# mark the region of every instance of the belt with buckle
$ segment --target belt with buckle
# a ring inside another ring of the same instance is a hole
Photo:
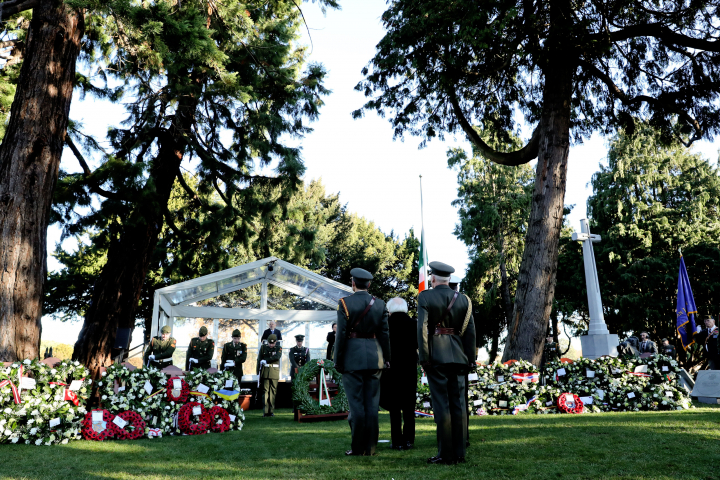
[[[434,333],[434,335],[451,335],[455,334],[455,330],[454,328],[450,328],[436,327]]]
[[[167,358],[169,359],[163,359],[155,360],[158,362],[163,362],[163,363],[172,361],[172,358]]]
[[[375,339],[376,335],[373,333],[372,333],[353,332],[349,334],[349,338],[354,339],[352,338],[371,339]]]

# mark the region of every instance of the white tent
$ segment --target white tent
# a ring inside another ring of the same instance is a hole
[[[173,329],[175,317],[204,318],[213,318],[215,327],[213,335],[217,344],[218,319],[258,320],[259,335],[266,329],[266,323],[270,320],[301,322],[333,322],[336,318],[336,310],[340,298],[352,294],[351,288],[307,270],[274,257],[264,259],[159,289],[155,291],[152,322],[152,335],[157,335],[161,326],[168,325]],[[260,308],[241,308],[197,306],[197,302],[246,288],[257,284],[261,284],[261,295]],[[274,285],[301,297],[331,308],[333,310],[269,310],[267,306],[268,284]]]

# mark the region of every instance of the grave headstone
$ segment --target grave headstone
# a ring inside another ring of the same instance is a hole
[[[691,393],[691,397],[697,397],[698,401],[705,403],[715,404],[720,403],[720,371],[712,370],[703,370],[698,372],[694,387]]]

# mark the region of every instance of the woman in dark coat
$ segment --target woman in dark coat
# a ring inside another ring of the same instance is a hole
[[[391,448],[399,450],[413,448],[415,436],[415,410],[417,386],[417,321],[407,314],[408,308],[406,301],[398,296],[387,302],[387,308],[390,315],[388,320],[390,341],[390,350],[392,354],[391,368],[383,370],[381,381],[380,406],[390,412],[391,432]]]
[[[333,322],[332,327],[332,331],[328,333],[327,338],[328,345],[326,353],[326,359],[333,360],[333,353],[336,336],[337,324]]]

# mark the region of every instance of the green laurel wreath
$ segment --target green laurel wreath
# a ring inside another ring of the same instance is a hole
[[[314,359],[299,369],[292,386],[292,399],[296,408],[306,415],[313,415],[339,413],[343,413],[349,411],[349,406],[345,391],[341,381],[341,375],[336,369],[334,363],[330,360],[320,360]],[[338,393],[332,400],[332,406],[320,406],[318,400],[313,400],[309,393],[309,384],[317,375],[323,367],[327,373],[331,374],[338,384]]]

